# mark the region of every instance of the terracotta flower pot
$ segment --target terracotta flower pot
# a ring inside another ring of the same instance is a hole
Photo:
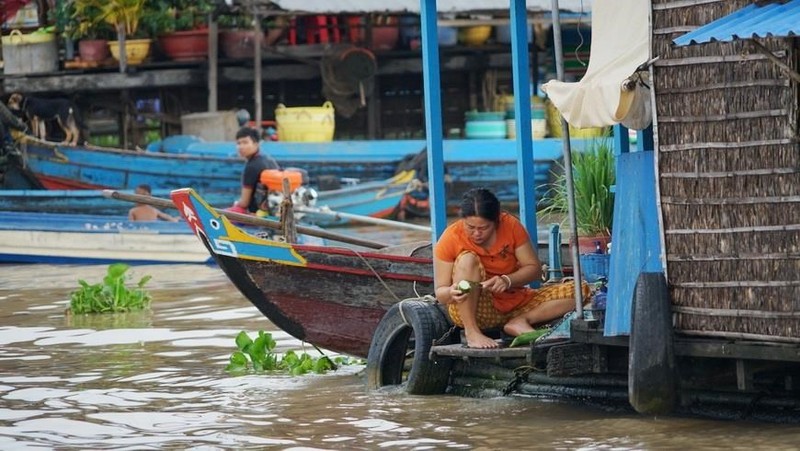
[[[595,253],[598,245],[598,243],[603,254],[608,252],[607,244],[611,241],[611,236],[607,235],[601,235],[597,236],[579,236],[578,239],[579,254],[586,254]]]
[[[195,30],[177,31],[162,35],[158,39],[159,44],[164,53],[172,59],[178,61],[196,61],[208,58],[208,29],[199,29]]]
[[[81,60],[89,62],[100,62],[106,60],[110,55],[108,44],[108,41],[104,39],[83,39],[78,42],[78,50]]]
[[[254,54],[254,44],[255,40],[253,30],[240,30],[232,29],[221,31],[220,48],[224,56],[231,58],[252,58]]]

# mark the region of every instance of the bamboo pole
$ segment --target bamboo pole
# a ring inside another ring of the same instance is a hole
[[[582,273],[580,265],[578,239],[574,184],[571,157],[571,147],[569,129],[569,125],[562,115],[561,122],[563,132],[562,139],[566,184],[568,199],[568,216],[571,235],[574,239],[571,245],[571,251],[574,277],[576,282],[582,280]],[[552,11],[554,43],[557,77],[559,81],[564,81],[564,66],[559,7],[559,0],[552,0]],[[582,290],[576,288],[575,295],[576,318],[583,318],[583,297]]]
[[[331,217],[335,219],[348,220],[367,224],[380,225],[430,233],[432,231],[431,227],[390,220],[362,215],[352,214],[344,212],[333,211],[327,207],[315,208],[295,205],[293,209],[297,212],[304,213],[319,214]]]
[[[373,249],[379,249],[388,247],[388,244],[337,233],[317,228],[297,225],[295,229],[299,232],[307,235],[360,246]],[[177,209],[171,200],[142,195],[124,193],[114,190],[103,190],[104,197],[111,198],[123,201],[147,204],[159,208],[168,208]],[[217,213],[237,222],[258,227],[266,228],[278,231],[282,231],[282,225],[279,221],[212,208]]]

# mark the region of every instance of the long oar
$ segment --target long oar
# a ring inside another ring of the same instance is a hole
[[[321,238],[328,239],[369,248],[376,249],[387,247],[388,244],[337,233],[321,229],[297,225],[296,230],[300,233]],[[104,197],[125,201],[145,204],[164,209],[168,208],[177,209],[171,200],[144,195],[124,193],[114,190],[103,190]],[[217,209],[213,209],[218,213],[234,221],[254,226],[267,228],[280,231],[282,230],[282,225],[279,221]]]
[[[426,226],[379,218],[369,216],[353,214],[344,212],[334,211],[326,207],[317,208],[301,206],[294,206],[294,211],[300,213],[319,214],[337,219],[346,220],[368,224],[386,226],[430,233],[432,228]]]

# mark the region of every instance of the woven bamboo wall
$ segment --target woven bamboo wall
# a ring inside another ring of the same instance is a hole
[[[800,342],[800,147],[798,143],[798,86],[748,40],[674,48],[670,40],[751,3],[745,0],[653,0],[653,54],[662,58],[653,66],[656,98],[658,167],[668,275],[673,302],[676,330],[686,334],[777,341]],[[798,71],[798,44],[792,39],[759,39],[775,56]]]

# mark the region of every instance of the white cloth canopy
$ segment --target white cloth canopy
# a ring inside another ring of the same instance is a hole
[[[594,0],[592,12],[592,31],[590,59],[586,74],[579,82],[561,82],[553,79],[542,86],[549,98],[570,124],[578,128],[601,127],[623,122],[628,114],[639,114],[643,108],[649,110],[650,95],[642,95],[640,83],[635,90],[627,91],[622,90],[622,83],[634,73],[637,67],[648,61],[650,48],[649,22],[650,18],[650,0]],[[647,102],[647,106],[633,104],[636,100]],[[637,125],[643,121],[636,119]]]

